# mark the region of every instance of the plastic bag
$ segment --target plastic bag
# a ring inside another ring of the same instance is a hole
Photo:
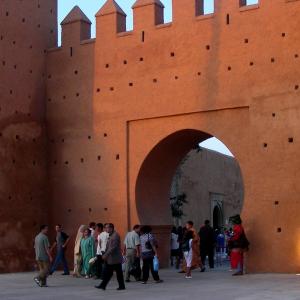
[[[154,256],[153,263],[153,268],[155,272],[158,272],[159,268],[159,261],[157,257],[158,256]]]
[[[127,260],[126,256],[123,256],[122,259],[122,271],[125,272],[125,268],[126,266]]]

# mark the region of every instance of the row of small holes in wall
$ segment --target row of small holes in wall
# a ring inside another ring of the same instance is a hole
[[[0,41],[6,40],[4,38],[4,35],[0,35]],[[33,45],[29,45],[28,47],[29,49],[33,49]],[[47,52],[46,48],[45,50],[44,48],[43,53],[46,54]],[[12,44],[15,45],[16,45],[16,41],[12,41]]]
[[[288,138],[288,143],[293,143],[294,142],[294,138],[293,137],[289,137],[291,138]],[[263,147],[266,148],[268,147],[268,143],[263,143]]]
[[[116,153],[115,160],[120,160],[120,156],[121,155],[117,154]],[[57,159],[56,161],[55,159],[53,162],[54,165],[57,165],[58,163]],[[80,162],[83,163],[85,162],[84,158],[82,158],[81,157]],[[101,155],[97,156],[97,160],[99,161],[101,160],[101,156],[99,156]],[[65,166],[66,165],[69,165],[69,161],[64,161]]]
[[[2,60],[2,65],[3,67],[6,66],[6,61],[4,60]],[[16,64],[11,67],[16,70],[17,70],[17,65]],[[33,74],[33,70],[31,69],[29,70],[28,71],[29,74]],[[43,75],[42,77],[44,77]]]
[[[133,87],[134,85],[134,83],[133,82],[129,82],[128,85],[129,87]],[[154,83],[157,83],[159,79],[155,78],[151,81]],[[111,91],[115,91],[115,87],[109,87],[110,92]],[[294,88],[296,90],[298,90],[299,89],[299,85],[295,85]],[[228,71],[231,71],[233,67],[229,66],[227,68]],[[102,89],[98,88],[96,90],[97,93],[100,93]],[[179,76],[176,75],[175,77],[174,75],[174,79],[177,80],[179,79]],[[201,76],[202,73],[198,71],[197,76]],[[275,59],[273,58],[271,58],[271,62],[274,63],[275,61]],[[252,66],[255,64],[252,62],[250,62],[249,65]],[[298,54],[297,55],[296,53],[295,58],[298,58]],[[65,99],[64,97],[63,99]],[[51,101],[50,99],[49,101]]]
[[[20,23],[25,23],[26,22],[26,18],[22,18],[21,20],[20,18]],[[5,15],[7,17],[11,16],[10,15],[8,10]],[[37,28],[41,28],[41,24],[37,24],[36,26]],[[52,30],[51,28],[50,33],[53,34],[54,32],[53,28]],[[51,8],[51,13],[52,15],[53,11]]]
[[[55,139],[50,139],[51,144],[52,143],[55,143]],[[108,137],[108,135],[109,134],[105,133],[104,132],[103,137]],[[91,140],[92,138],[92,136],[87,136],[88,140]],[[65,141],[64,137],[63,139],[60,140],[63,144]]]
[[[210,49],[211,51],[211,46],[206,44],[205,49],[209,51]],[[248,44],[250,39],[246,38],[244,39],[244,43]],[[174,52],[170,52],[170,57],[175,57],[175,53]],[[127,65],[128,63],[128,61],[127,60],[123,60],[123,65]],[[110,66],[110,64],[108,63],[107,64],[106,62],[105,67],[107,70]],[[141,57],[140,56],[139,61],[143,62],[145,58]],[[284,37],[286,36],[286,33],[281,33],[281,36]],[[70,48],[70,51],[72,57],[72,48]],[[298,55],[297,56],[298,58]]]
[[[70,208],[66,210],[68,211],[66,212],[71,213],[72,211],[72,209]],[[92,212],[92,208],[89,208],[88,211],[90,214]],[[105,208],[102,210],[107,211],[108,211],[108,208]]]
[[[39,163],[35,160],[33,160],[32,163],[33,166],[37,166],[38,164]],[[16,164],[17,162],[17,160],[16,159],[12,159],[11,163],[12,161],[12,164]]]
[[[75,95],[77,98],[80,96],[80,93],[77,92]],[[67,97],[68,96],[64,95],[63,94],[62,99],[66,100],[64,99],[67,99]],[[52,98],[48,98],[48,102],[51,102],[52,100]]]

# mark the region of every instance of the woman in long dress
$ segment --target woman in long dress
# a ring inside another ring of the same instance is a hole
[[[200,238],[196,230],[193,226],[193,222],[192,221],[188,221],[186,224],[186,232],[185,234],[190,231],[192,232],[193,239],[192,246],[192,256],[191,267],[190,265],[191,270],[198,269],[196,268],[201,268],[201,271],[205,270],[201,261],[200,254]],[[183,266],[181,273],[186,273],[187,269],[186,262],[184,259]]]
[[[82,270],[81,274],[87,278],[88,278],[92,277],[93,273],[93,268],[91,264],[89,262],[91,259],[95,257],[95,241],[93,237],[91,236],[91,232],[89,229],[85,229],[83,233],[83,237],[81,240],[81,244],[82,264]]]
[[[82,262],[81,247],[80,248],[81,242],[81,238],[82,240],[84,230],[88,228],[86,225],[81,225],[78,230],[78,231],[75,242],[74,253],[74,267],[73,276],[76,277],[81,277]]]

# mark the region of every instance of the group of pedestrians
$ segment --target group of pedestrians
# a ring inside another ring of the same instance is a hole
[[[74,267],[73,276],[87,279],[91,278],[100,279],[101,283],[94,287],[105,290],[115,271],[120,290],[125,290],[125,282],[129,283],[133,276],[135,281],[139,281],[143,284],[147,284],[151,272],[154,282],[159,283],[164,282],[159,278],[158,267],[158,244],[150,226],[135,225],[131,231],[127,233],[123,243],[121,243],[120,235],[116,232],[113,223],[106,224],[91,222],[89,226],[81,225],[78,230],[74,247]],[[209,256],[209,267],[214,268],[214,232],[207,220],[198,234],[195,229],[192,221],[188,221],[182,231],[173,229],[171,237],[171,262],[175,257],[175,263],[178,269],[181,263],[181,273],[185,273],[186,279],[192,279],[191,271],[200,267],[201,272],[205,272],[205,258]],[[56,235],[55,241],[51,247],[48,237],[48,225],[42,225],[39,233],[35,239],[35,252],[39,275],[33,279],[40,287],[47,287],[47,277],[55,272],[59,265],[63,263],[64,271],[61,275],[70,275],[69,269],[65,253],[71,239],[63,230],[62,225],[55,225]],[[239,215],[230,219],[235,224],[233,230],[234,232],[228,243],[230,250],[232,267],[239,270],[233,275],[243,275],[243,254],[249,245]],[[56,248],[56,255],[54,260],[53,252]]]
[[[224,234],[215,231],[211,226],[209,220],[206,220],[198,233],[196,231],[193,227],[193,221],[188,221],[184,228],[180,227],[173,227],[171,235],[171,266],[175,265],[178,270],[182,264],[182,270],[178,273],[185,273],[187,279],[192,279],[191,271],[198,268],[204,273],[206,269],[205,265],[207,256],[210,269],[213,269],[215,264],[215,251],[217,250],[223,254],[226,250],[228,256],[230,257],[231,269],[237,271],[232,275],[243,275],[244,254],[248,249],[249,243],[242,225],[242,221],[239,215],[237,215],[230,218],[230,221],[233,225],[233,230],[227,232],[226,239]],[[227,244],[225,241],[227,238]]]
[[[74,266],[73,277],[101,279],[101,283],[95,287],[99,289],[105,290],[114,272],[116,273],[119,286],[117,290],[125,290],[125,285],[123,271],[124,265],[125,281],[130,282],[131,274],[137,281],[141,281],[144,285],[148,282],[150,271],[156,284],[162,282],[159,276],[158,269],[154,268],[154,261],[159,259],[157,251],[158,245],[150,226],[145,226],[135,225],[132,231],[128,232],[126,236],[122,248],[120,235],[116,232],[112,223],[104,224],[92,222],[89,226],[83,225],[79,227],[75,241],[74,252]],[[63,231],[61,225],[55,225],[56,235],[55,242],[51,247],[49,242],[48,235],[49,229],[47,225],[41,225],[40,232],[35,239],[35,249],[37,265],[40,273],[34,279],[37,284],[42,287],[47,287],[47,275],[52,275],[60,264],[63,264],[64,270],[63,275],[70,275],[67,261],[65,253],[70,240],[69,236]],[[53,260],[53,251],[56,247],[56,255]],[[140,263],[142,260],[142,269]]]

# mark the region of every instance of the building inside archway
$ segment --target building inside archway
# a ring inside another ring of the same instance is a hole
[[[171,187],[170,198],[171,208],[174,225],[177,226],[183,225],[186,221],[191,220],[195,223],[195,228],[199,229],[205,220],[209,220],[214,229],[219,229],[229,227],[229,217],[236,214],[240,214],[242,210],[244,193],[243,185],[243,181],[239,164],[235,158],[218,152],[201,147],[190,151],[183,159],[179,165],[174,175]]]

